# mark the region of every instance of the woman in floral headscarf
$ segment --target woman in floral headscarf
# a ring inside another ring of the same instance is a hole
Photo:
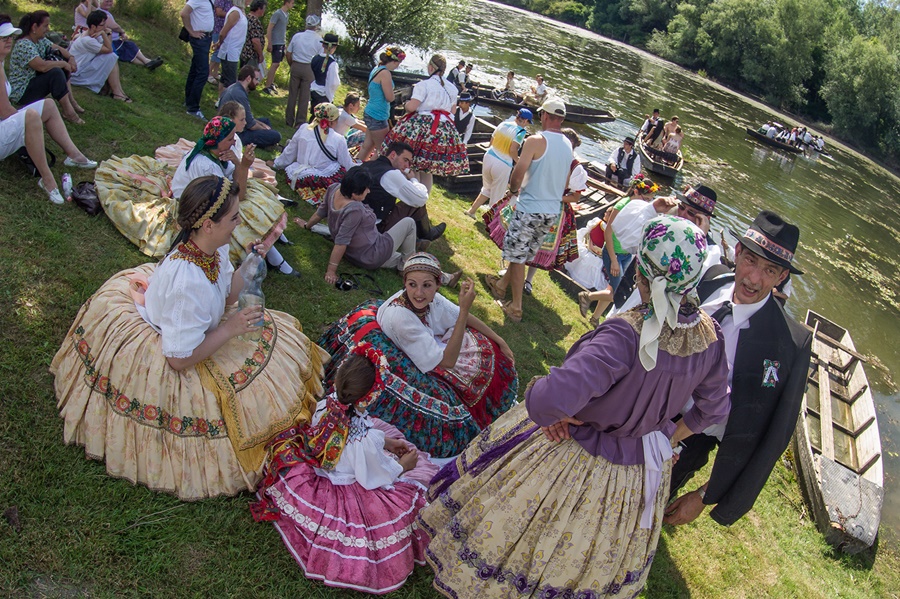
[[[726,418],[729,407],[724,343],[718,325],[687,298],[696,285],[706,250],[705,238],[692,223],[664,215],[646,225],[639,255],[639,283],[644,305],[605,321],[574,344],[562,365],[528,384],[526,400],[497,420],[453,463],[444,467],[429,488],[430,505],[420,513],[420,523],[432,538],[426,556],[435,571],[435,588],[449,596],[486,598],[514,596],[632,597],[639,594],[646,580],[659,537],[671,469],[672,446],[690,434]],[[672,421],[693,394],[696,403],[676,426]]]
[[[315,119],[309,125],[299,127],[281,155],[276,158],[272,166],[276,169],[284,170],[288,184],[299,193],[302,198],[317,206],[321,201],[326,191],[331,185],[340,181],[346,172],[354,163],[347,147],[346,138],[334,131],[333,127],[340,115],[338,108],[330,103],[322,103],[314,108]]]
[[[254,145],[244,146],[241,156],[235,150],[236,122],[228,117],[216,116],[209,121],[193,148],[184,155],[173,175],[170,167],[163,162],[149,157],[134,156],[124,159],[113,158],[102,163],[95,178],[99,197],[106,213],[122,234],[138,246],[143,253],[156,257],[164,256],[178,232],[174,219],[176,202],[190,182],[205,175],[228,178],[239,189],[241,223],[234,231],[230,245],[229,259],[237,265],[246,257],[245,244],[254,239],[263,239],[268,263],[285,275],[300,276],[272,244],[284,231],[287,216],[275,187],[260,180],[248,178],[248,171],[254,160]]]

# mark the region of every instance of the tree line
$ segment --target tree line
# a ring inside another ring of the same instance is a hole
[[[832,126],[833,133],[897,167],[900,163],[900,0],[501,0],[499,1],[582,27],[644,49],[690,69],[704,73],[733,88],[761,96],[768,104]]]

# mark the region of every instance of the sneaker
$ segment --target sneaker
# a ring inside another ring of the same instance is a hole
[[[274,95],[275,92],[274,87],[266,87],[261,90],[264,94],[270,95]]]
[[[207,80],[208,84],[216,84],[218,83],[218,79],[214,78],[216,77],[209,76]]]
[[[77,162],[67,156],[64,161],[64,165],[68,167],[74,167],[88,169],[93,169],[97,167],[98,163],[95,161],[88,159],[84,162]]]
[[[532,283],[528,281],[525,281],[523,289],[523,293],[526,295],[532,295]]]
[[[55,204],[60,205],[64,204],[65,200],[61,194],[58,188],[56,188],[51,191],[47,191],[41,179],[39,179],[38,182],[39,187],[47,193],[50,201]]]
[[[203,121],[204,121],[208,120],[206,118],[200,110],[198,110],[194,112],[190,111],[187,111],[186,114],[197,118]]]

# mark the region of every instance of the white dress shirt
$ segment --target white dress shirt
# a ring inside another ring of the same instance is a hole
[[[291,54],[292,61],[302,63],[310,63],[313,57],[320,53],[322,46],[322,39],[315,30],[305,30],[294,35],[286,48],[286,52]]]
[[[428,198],[428,191],[427,187],[416,179],[407,179],[405,175],[398,169],[391,169],[382,176],[380,182],[385,191],[392,195],[402,202],[412,207],[417,208],[425,205]]]

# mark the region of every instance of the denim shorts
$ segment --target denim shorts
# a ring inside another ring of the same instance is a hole
[[[387,129],[389,125],[387,120],[377,120],[373,118],[366,114],[364,114],[363,117],[364,122],[368,130],[373,132],[382,130]]]
[[[222,63],[218,56],[218,52],[213,52],[211,56],[211,62],[216,63]],[[212,45],[218,42],[219,38],[219,33],[212,33]]]

